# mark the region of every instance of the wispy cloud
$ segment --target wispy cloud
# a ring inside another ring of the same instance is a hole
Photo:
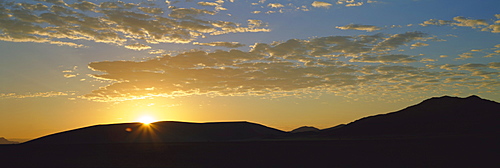
[[[486,31],[494,33],[500,33],[500,18],[499,14],[496,14],[495,16],[497,20],[492,23],[487,21],[488,20],[480,19],[474,19],[468,18],[461,16],[454,17],[453,20],[444,20],[432,19],[425,21],[419,25],[424,26],[434,25],[443,26],[445,25],[450,26],[469,27],[475,29],[481,29],[482,31]]]
[[[194,45],[200,45],[211,46],[215,46],[231,48],[236,48],[246,46],[243,44],[241,44],[237,42],[215,42],[205,43],[193,42]]]
[[[351,59],[350,62],[357,62],[376,63],[408,63],[417,62],[417,60],[413,58],[414,56],[405,55],[399,54],[396,54],[394,55],[373,56],[367,56],[355,58]]]
[[[66,96],[70,95],[74,95],[74,93],[65,92],[61,92],[52,91],[48,92],[44,92],[30,93],[25,94],[9,93],[0,93],[0,99],[15,98],[28,98],[45,97],[43,98],[51,97]]]
[[[348,24],[350,25],[342,26],[337,26],[336,28],[344,30],[360,30],[370,32],[378,30],[382,29],[381,28],[376,26],[370,25],[366,25],[352,24]]]
[[[378,44],[374,49],[375,50],[389,50],[394,49],[411,41],[418,40],[423,40],[427,35],[424,33],[416,31],[417,32],[409,32],[401,34],[396,34],[386,39]]]
[[[150,46],[138,43],[133,44],[127,45],[124,47],[130,49],[135,50],[142,50],[151,49],[151,47]]]

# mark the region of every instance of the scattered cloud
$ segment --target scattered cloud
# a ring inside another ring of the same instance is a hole
[[[70,78],[75,77],[77,76],[74,74],[64,74],[65,79],[66,78]]]
[[[89,63],[89,67],[93,70],[102,73],[93,75],[95,79],[115,81],[110,85],[103,87],[81,96],[79,98],[97,101],[121,101],[154,97],[175,97],[193,95],[228,96],[246,95],[271,97],[296,96],[318,91],[332,93],[345,96],[353,94],[371,94],[392,92],[400,94],[432,89],[444,88],[452,84],[459,84],[476,86],[483,85],[490,87],[497,86],[495,76],[500,64],[496,63],[477,65],[473,64],[453,65],[440,65],[438,69],[430,69],[426,66],[421,67],[410,65],[437,61],[433,59],[401,54],[389,54],[398,51],[400,47],[413,44],[417,41],[425,39],[426,34],[418,32],[407,32],[407,33],[387,35],[381,34],[368,35],[315,37],[307,40],[293,39],[281,42],[265,43],[256,43],[247,51],[235,49],[228,50],[202,51],[197,50],[189,51],[173,56],[167,55],[139,62],[131,61],[106,61]],[[448,83],[440,85],[440,81]],[[362,62],[371,64],[358,64]]]
[[[466,59],[473,58],[473,53],[463,53],[458,56],[460,57],[455,59],[463,59],[461,60]]]
[[[268,32],[271,31],[263,26],[267,24],[255,24],[247,25],[235,22],[209,19],[211,15],[217,15],[222,8],[215,8],[211,10],[194,8],[184,8],[172,6],[168,8],[152,7],[146,3],[127,3],[120,1],[115,1],[95,3],[88,1],[80,1],[72,3],[61,1],[51,1],[47,0],[42,3],[34,4],[25,2],[15,3],[0,1],[1,10],[0,11],[0,40],[12,42],[24,42],[47,43],[77,47],[83,47],[79,40],[113,44],[136,50],[148,49],[147,44],[172,43],[188,43],[202,37],[233,33],[256,32]],[[220,3],[208,2],[198,2],[201,7],[217,5],[215,6],[220,7]]]
[[[166,50],[160,49],[156,50],[151,50],[147,53],[152,54],[165,54],[166,52]]]
[[[413,56],[398,54],[396,54],[394,55],[373,56],[369,56],[354,58],[351,59],[350,62],[356,62],[375,63],[406,63],[417,62],[417,60]]]
[[[469,19],[464,17],[458,16],[456,17],[454,17],[453,20],[457,22],[453,23],[450,24],[452,25],[467,27],[478,28],[478,27],[490,25],[484,20],[478,19],[479,20]]]
[[[124,47],[126,48],[134,50],[142,50],[151,49],[151,47],[143,44],[137,43],[133,44],[131,44]]]
[[[411,49],[415,49],[417,47],[428,46],[429,44],[424,43],[420,42],[416,42],[418,43],[415,43],[411,45]]]
[[[225,2],[223,1],[219,1],[215,2],[199,2],[196,4],[203,6],[214,6],[216,11],[227,10],[226,8],[222,7],[222,4]]]
[[[224,47],[231,48],[236,48],[246,46],[243,44],[241,44],[237,42],[215,42],[205,43],[193,42],[193,44],[197,45],[214,46]]]
[[[52,97],[63,96],[74,95],[74,93],[50,91],[51,92],[41,92],[24,94],[10,93],[0,93],[0,99],[17,98],[28,98],[45,97]]]
[[[382,29],[381,28],[376,26],[370,25],[366,25],[352,24],[348,24],[350,25],[342,26],[337,26],[336,28],[343,30],[360,30],[370,32],[378,30]]]
[[[361,2],[357,2],[354,0],[338,0],[337,3],[338,4],[345,5],[346,7],[359,6],[363,5],[365,3]],[[367,3],[374,3],[371,1],[369,2]]]
[[[453,20],[442,20],[432,19],[425,21],[419,25],[423,26],[434,25],[442,26],[446,25],[450,26],[469,27],[475,29],[480,29],[483,31],[488,31],[494,33],[500,33],[500,17],[499,19],[497,15],[494,16],[499,20],[492,22],[494,23],[490,23],[486,20],[480,19],[472,19],[461,16],[454,17]]]
[[[213,2],[199,2],[196,4],[200,5],[205,6],[217,6],[220,4]]]
[[[357,3],[352,3],[344,5],[347,7],[357,6],[360,6],[364,4],[363,2],[359,2]]]
[[[421,62],[435,62],[438,60],[434,59],[428,58],[424,58],[419,61]]]
[[[320,8],[328,8],[333,5],[331,3],[316,1],[315,1],[311,4],[313,7]]]
[[[416,31],[418,32],[409,32],[401,34],[396,34],[386,39],[380,43],[379,44],[374,50],[388,50],[396,48],[407,43],[411,41],[418,40],[422,40],[427,34],[420,32]]]
[[[341,95],[395,92],[400,93],[447,87],[439,82],[472,86],[498,87],[499,63],[438,64],[435,57],[428,58],[421,54],[409,55],[402,52],[408,48],[413,49],[430,45],[426,41],[432,38],[428,34],[417,31],[395,34],[385,34],[381,33],[365,35],[313,37],[308,39],[292,39],[267,43],[254,43],[249,50],[240,49],[247,45],[235,42],[201,40],[207,37],[232,33],[269,32],[268,24],[261,20],[232,17],[225,10],[223,4],[231,1],[218,0],[214,2],[196,1],[184,1],[193,4],[188,7],[178,5],[180,1],[165,1],[168,7],[155,6],[155,2],[128,3],[120,1],[100,2],[83,0],[74,2],[58,0],[38,0],[37,4],[22,2],[18,3],[0,2],[0,40],[14,42],[26,42],[45,43],[75,47],[85,47],[81,41],[87,41],[117,45],[133,50],[148,50],[150,54],[162,55],[142,62],[128,61],[108,61],[92,62],[87,66],[100,74],[91,75],[96,79],[113,81],[108,85],[81,96],[80,98],[96,101],[119,101],[152,97],[174,97],[192,95],[219,95],[223,96],[244,95],[278,97],[305,94],[317,91],[327,92]],[[252,13],[257,14],[283,13],[287,11],[305,11],[316,8],[345,7],[360,6],[378,1],[339,0],[330,2],[314,1],[287,3],[271,3],[261,0],[252,4]],[[500,14],[496,14],[496,21],[469,18],[458,16],[448,20],[431,19],[419,24],[423,26],[435,25],[440,26],[468,27],[494,33],[500,33]],[[160,49],[149,50],[162,43],[178,43],[231,48],[227,50],[192,50],[174,55],[165,55],[172,52]],[[500,55],[500,44],[493,49],[476,49],[458,55],[460,59],[469,59],[484,53],[486,58]],[[48,97],[69,95],[62,92],[46,92],[42,93],[19,95],[12,93],[0,94],[0,98]],[[351,24],[335,28],[343,30],[356,30],[372,32],[384,29],[373,25]],[[72,71],[64,71],[64,78],[73,78],[79,75]],[[445,58],[449,55],[440,55],[439,58]]]
[[[273,8],[281,8],[285,6],[279,3],[270,3],[266,6]]]

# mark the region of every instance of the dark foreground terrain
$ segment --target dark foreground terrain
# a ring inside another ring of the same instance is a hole
[[[118,144],[34,144],[0,145],[0,167],[8,168],[13,167],[327,167],[331,168],[336,167],[500,167],[500,161],[499,136],[466,136],[464,137],[456,137],[392,140],[345,140],[271,141],[221,142],[152,143]]]
[[[302,127],[290,133],[255,123],[245,122],[194,123],[167,121],[148,124],[132,123],[125,123],[91,126],[57,133],[38,138],[21,144],[4,145],[0,146],[0,167],[12,168],[19,167],[151,167],[166,167],[170,168],[185,167],[277,168],[284,167],[310,168],[323,167],[329,168],[376,167],[420,168],[439,167],[454,168],[459,167],[500,168],[500,103],[473,96],[463,98],[444,96],[429,99],[396,112],[365,117],[350,123],[321,130],[310,127]]]

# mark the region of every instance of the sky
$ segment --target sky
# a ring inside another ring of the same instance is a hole
[[[98,124],[134,122],[145,116],[161,121],[209,122],[234,121],[250,121],[286,131],[302,126],[313,126],[321,129],[347,123],[366,116],[396,111],[430,98],[447,95],[462,97],[474,95],[500,103],[500,0],[468,1],[436,0],[223,0],[198,1],[194,0],[163,1],[149,0],[21,0],[0,0],[0,136],[9,139],[30,139],[62,131]]]

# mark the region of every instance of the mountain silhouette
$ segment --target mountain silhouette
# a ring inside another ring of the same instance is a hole
[[[211,142],[234,141],[248,141],[278,139],[327,139],[345,137],[383,138],[406,137],[416,137],[420,138],[440,136],[487,135],[496,135],[500,130],[500,103],[473,96],[463,98],[444,96],[429,99],[399,111],[366,117],[347,124],[341,124],[334,127],[321,130],[307,126],[300,127],[292,131],[287,132],[257,124],[248,122],[230,122],[196,123],[165,121],[148,124],[136,123],[130,123],[98,125],[62,132],[46,136],[26,142],[30,144],[83,144],[106,143],[153,143],[176,142]]]
[[[0,145],[0,165],[4,167],[153,167],[309,167],[480,167],[498,167],[498,147],[500,127],[499,121],[500,104],[474,96],[463,98],[445,96],[425,100],[420,103],[395,112],[366,117],[353,122],[318,131],[286,132],[254,123],[244,122],[192,123],[170,121],[158,122],[149,124],[133,123],[98,125],[71,130],[46,136],[18,145]],[[311,127],[301,127],[296,130],[317,130]]]
[[[320,129],[310,126],[304,126],[297,128],[289,132],[292,133],[308,132],[319,132],[320,130]]]
[[[14,141],[10,141],[4,138],[5,137],[0,137],[0,144],[18,144],[19,142]]]
[[[113,124],[105,125],[98,125],[62,132],[46,136],[26,142],[29,144],[81,144],[104,143],[153,143],[176,142],[197,142],[220,141],[230,141],[253,140],[270,139],[283,136],[286,132],[258,124],[247,122],[225,122],[203,123],[173,122],[175,121],[165,121],[148,124],[136,123]]]
[[[484,99],[474,95],[466,98],[462,98],[446,96],[432,98],[415,105],[396,112],[366,117],[347,124],[340,128],[321,131],[324,136],[341,136],[364,137],[383,137],[406,136],[424,137],[429,136],[469,135],[496,135],[500,130],[500,103]]]

